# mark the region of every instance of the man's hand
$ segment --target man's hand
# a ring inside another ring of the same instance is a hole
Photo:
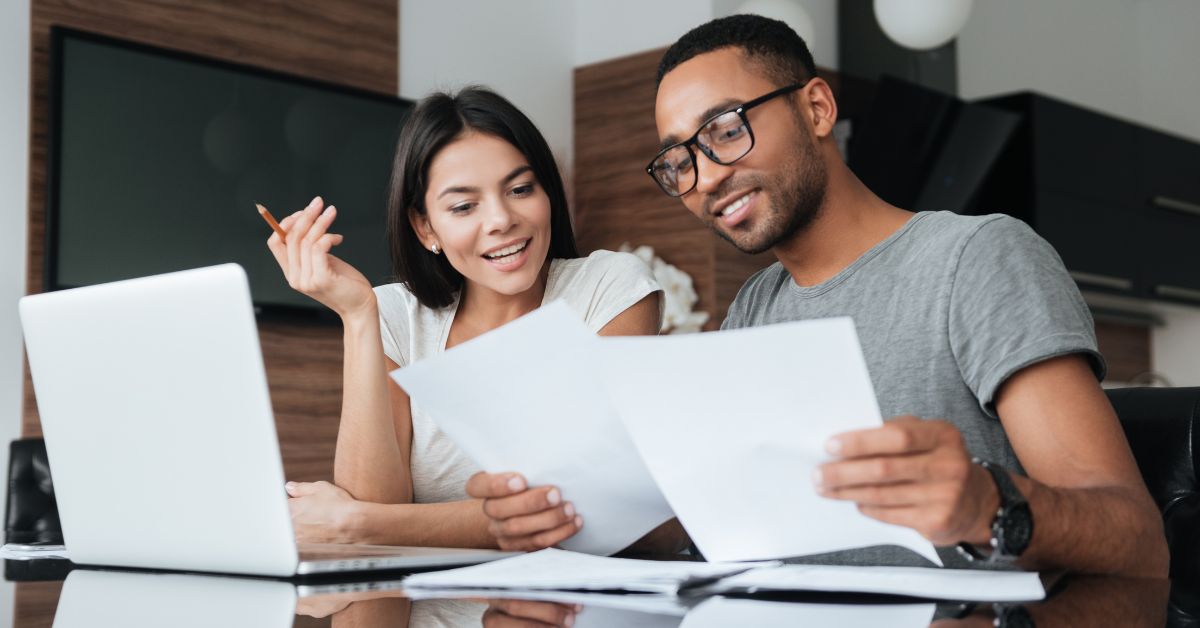
[[[833,437],[826,444],[827,452],[839,459],[820,466],[812,478],[819,494],[834,499],[854,501],[863,514],[881,521],[913,528],[937,546],[950,546],[963,541],[985,545],[990,538],[990,524],[999,506],[999,494],[986,469],[972,463],[958,429],[948,422],[939,420],[922,420],[915,417],[899,417],[878,428],[844,433]]]
[[[349,493],[337,486],[328,482],[321,481],[313,483],[288,482],[286,487],[289,497],[289,508],[297,542],[306,543],[356,543],[361,541],[355,533],[354,521],[358,503]]]
[[[469,496],[483,500],[483,510],[489,521],[489,531],[497,540],[500,549],[511,551],[532,551],[554,546],[577,533],[583,524],[582,517],[576,513],[572,503],[563,501],[561,493],[555,486],[529,487],[522,476],[512,473],[492,474],[481,472],[469,478],[466,489]]]

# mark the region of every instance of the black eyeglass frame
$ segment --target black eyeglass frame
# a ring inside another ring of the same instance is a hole
[[[715,114],[704,121],[690,138],[661,149],[644,169],[663,192],[672,197],[681,197],[694,189],[698,182],[698,173],[694,173],[692,185],[685,191],[676,193],[668,190],[664,183],[654,174],[654,164],[667,152],[682,146],[688,151],[693,164],[697,163],[694,146],[710,160],[718,165],[730,165],[745,157],[755,147],[755,137],[746,112],[779,96],[802,89],[810,83],[812,77],[801,82],[782,87],[746,102],[734,108]],[[750,145],[744,153],[729,161],[722,161],[697,142],[699,134],[716,119],[730,113],[737,113],[750,138]]]

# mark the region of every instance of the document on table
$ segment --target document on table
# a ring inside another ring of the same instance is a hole
[[[596,339],[564,302],[555,302],[496,330],[447,351],[392,372],[392,377],[459,447],[483,469],[490,472],[516,471],[523,474],[531,486],[552,484],[560,488],[563,498],[573,503],[584,522],[580,532],[560,545],[566,549],[604,555],[622,550],[674,515],[627,435],[604,392],[592,361]]]
[[[928,599],[982,602],[1024,602],[1044,599],[1045,593],[1038,573],[908,567],[823,565],[786,565],[768,569],[756,569],[729,577],[702,588],[705,594],[805,592],[841,592],[898,595]]]
[[[903,546],[941,565],[933,546],[912,529],[879,522],[859,513],[854,504],[818,496],[810,479],[816,466],[829,459],[823,448],[827,439],[837,433],[883,425],[852,319],[840,317],[713,333],[659,337],[599,338],[597,342],[608,395],[669,504],[704,556],[717,561],[755,560],[795,556],[887,544]]]
[[[603,557],[550,548],[540,551],[472,566],[443,571],[416,574],[404,579],[403,586],[407,589],[448,588],[536,590],[615,591],[674,594],[680,590],[758,567],[765,563],[719,563],[688,561],[658,561]]]
[[[935,604],[820,604],[789,602],[777,602],[741,599],[710,598],[691,610],[680,624],[680,628],[713,628],[729,626],[836,626],[840,628],[876,628],[880,626],[907,628],[925,628],[929,626],[936,610]]]

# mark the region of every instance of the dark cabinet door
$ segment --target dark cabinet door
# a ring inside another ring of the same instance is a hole
[[[1035,187],[1049,189],[1069,196],[1095,201],[1112,206],[1135,206],[1142,201],[1138,186],[1139,129],[1131,124],[1043,97],[1034,97],[1031,109]]]
[[[1190,213],[1155,207],[1146,209],[1147,227],[1143,243],[1147,252],[1147,269],[1144,275],[1150,297],[1200,305],[1200,212]]]
[[[1143,275],[1149,297],[1200,305],[1200,144],[1147,129],[1140,134],[1141,210],[1147,225],[1144,241],[1146,256],[1146,271]]]
[[[1082,288],[1126,295],[1137,295],[1141,251],[1138,243],[1142,225],[1139,215],[1130,208],[1118,207],[1044,189],[1036,193],[1035,230],[1055,248],[1071,275]]]

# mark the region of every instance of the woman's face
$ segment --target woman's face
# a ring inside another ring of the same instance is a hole
[[[463,275],[468,283],[506,295],[515,295],[528,291],[537,281],[549,251],[551,213],[550,202],[524,155],[508,142],[491,135],[469,131],[441,149],[430,165],[425,200],[426,216],[412,215],[413,226],[427,250],[436,244],[454,268]]]

